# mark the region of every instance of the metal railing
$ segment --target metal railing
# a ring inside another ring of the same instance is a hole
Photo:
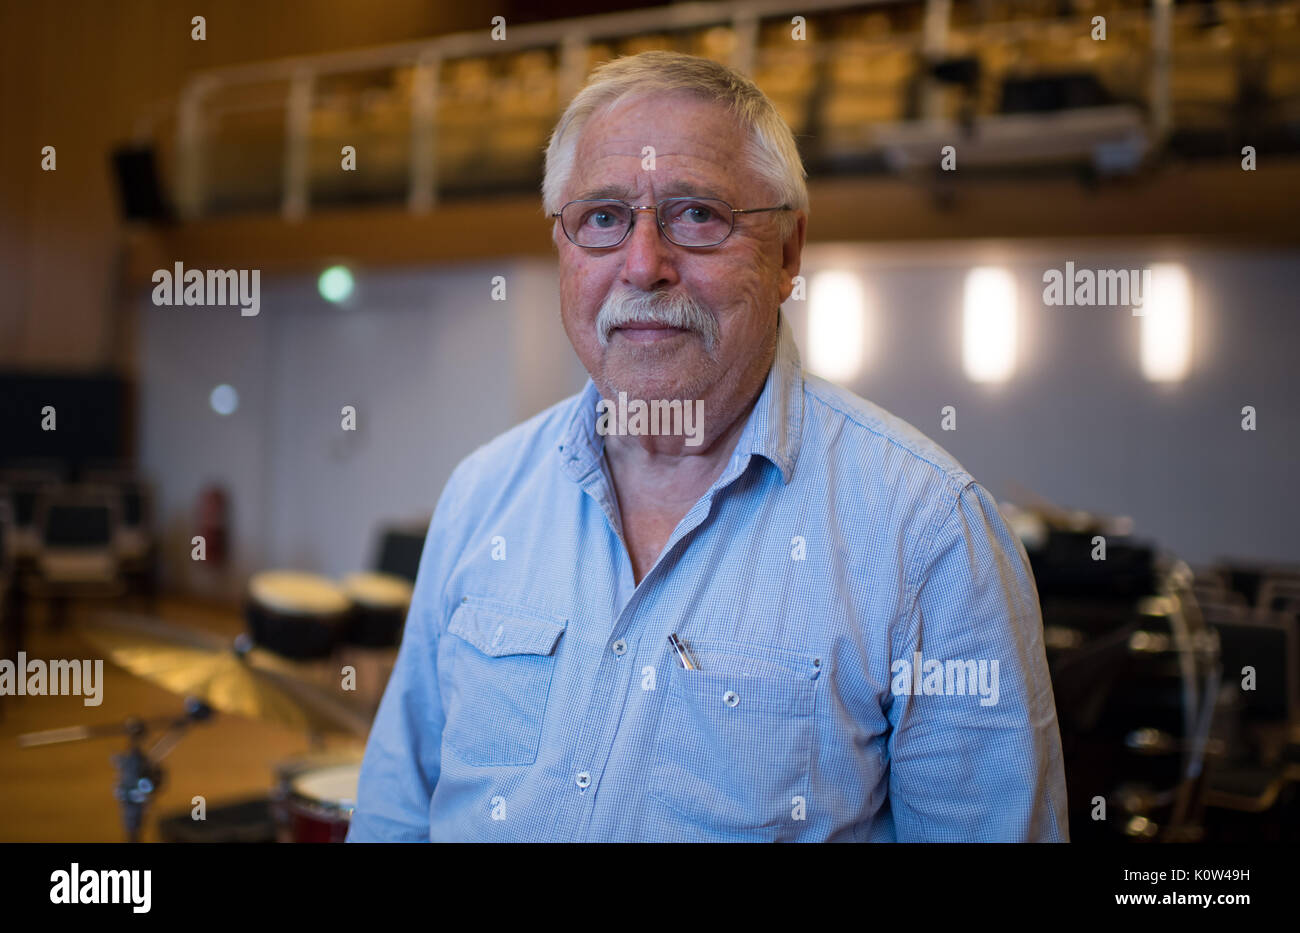
[[[506,24],[508,44],[493,37],[491,27],[426,40],[218,68],[198,74],[183,88],[177,109],[174,195],[181,217],[194,220],[207,212],[217,121],[240,112],[283,108],[283,149],[280,158],[278,205],[284,218],[299,219],[312,207],[311,163],[312,117],[324,82],[345,75],[404,70],[404,106],[409,106],[403,199],[409,210],[419,213],[434,209],[441,194],[439,157],[440,141],[439,106],[447,92],[441,78],[445,65],[464,60],[514,55],[531,50],[545,51],[555,65],[552,76],[559,111],[586,79],[592,46],[647,35],[685,36],[718,27],[728,30],[728,64],[752,75],[762,53],[761,32],[781,21],[791,29],[799,16],[811,25],[820,17],[923,5],[920,33],[912,38],[927,62],[944,58],[952,40],[952,0],[812,0],[796,4],[788,0],[739,0],[725,3],[694,3],[517,26]],[[1172,114],[1170,80],[1175,14],[1172,0],[1155,0],[1150,10],[1130,11],[1118,15],[1143,18],[1150,42],[1144,119],[1157,142],[1169,132]],[[941,106],[938,83],[923,75],[918,117],[937,121]],[[222,94],[270,84],[274,93],[235,102],[221,102]],[[838,38],[808,35],[813,59],[821,61]],[[1033,25],[1017,21],[1004,24],[1008,35]],[[1003,29],[1001,24],[979,27]]]

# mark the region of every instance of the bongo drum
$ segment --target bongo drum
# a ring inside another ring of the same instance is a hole
[[[388,574],[373,572],[361,572],[348,575],[342,581],[343,590],[354,606],[351,622],[344,636],[345,641],[353,645],[376,648],[390,648],[398,645],[412,595],[412,586],[406,579]]]
[[[329,656],[346,631],[351,620],[352,604],[342,588],[327,578],[312,574],[292,571],[267,571],[253,575],[249,582],[246,612],[250,633],[256,643],[283,656],[294,659],[315,659]]]

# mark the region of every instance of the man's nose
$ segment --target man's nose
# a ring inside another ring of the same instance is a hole
[[[652,208],[636,211],[624,248],[625,252],[623,271],[623,277],[627,283],[643,291],[650,291],[665,284],[672,284],[677,278],[674,262],[673,247],[662,234],[658,226],[656,213]]]

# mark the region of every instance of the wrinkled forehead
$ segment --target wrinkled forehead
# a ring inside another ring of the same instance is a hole
[[[647,181],[658,197],[686,195],[734,198],[752,194],[761,184],[743,156],[749,136],[725,106],[686,92],[676,92],[670,95],[642,95],[626,97],[593,112],[584,126],[575,149],[573,169],[567,187],[567,198],[604,197],[624,198],[647,190]]]

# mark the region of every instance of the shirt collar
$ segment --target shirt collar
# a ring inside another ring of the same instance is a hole
[[[803,374],[801,361],[785,312],[778,312],[777,349],[763,388],[752,410],[734,451],[727,473],[743,471],[751,454],[759,454],[773,463],[781,471],[783,483],[790,482],[800,448],[803,412]],[[561,435],[558,450],[566,474],[576,482],[598,466],[603,452],[604,439],[595,431],[596,407],[602,395],[589,377],[573,407]]]

